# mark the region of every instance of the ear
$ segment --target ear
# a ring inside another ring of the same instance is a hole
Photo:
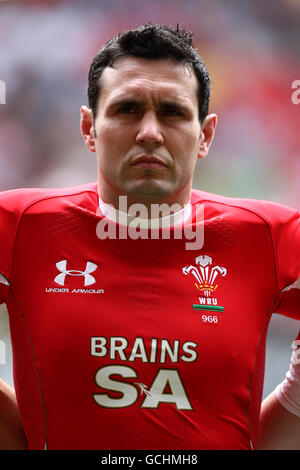
[[[80,125],[81,131],[85,144],[86,148],[92,152],[96,152],[95,143],[95,139],[93,123],[93,118],[91,109],[85,106],[82,106],[80,110],[81,116]]]
[[[213,140],[214,135],[217,123],[217,118],[216,114],[209,114],[211,115],[207,115],[202,124],[201,134],[199,147],[198,158],[205,158],[207,155],[211,144]]]

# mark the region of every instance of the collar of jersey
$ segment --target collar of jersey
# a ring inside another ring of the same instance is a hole
[[[122,225],[128,225],[132,222],[135,226],[137,225],[143,229],[154,229],[176,227],[174,226],[182,225],[188,220],[191,214],[191,206],[190,202],[184,205],[182,209],[169,216],[165,216],[160,218],[145,219],[138,217],[131,216],[124,212],[118,210],[111,205],[106,203],[99,197],[99,207],[101,214],[109,220]]]

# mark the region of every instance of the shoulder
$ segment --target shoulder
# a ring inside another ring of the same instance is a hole
[[[300,219],[299,211],[295,208],[274,202],[265,200],[229,197],[201,191],[197,190],[192,190],[192,204],[205,203],[208,205],[213,206],[220,212],[230,211],[237,216],[242,218],[244,216],[254,216],[254,218],[262,220],[270,226],[275,226],[285,224],[289,222],[295,222],[299,227]]]
[[[68,212],[70,208],[77,210],[80,214],[88,212],[95,214],[98,206],[97,183],[89,183],[89,184],[65,188],[24,188],[0,192],[0,272],[6,279],[10,278],[15,242],[18,233],[27,221],[27,226],[34,232],[37,227],[43,227],[42,221],[48,218],[49,214],[68,216]],[[1,291],[0,293],[0,304],[1,302]]]
[[[62,188],[23,188],[0,192],[0,242],[3,248],[4,240],[13,240],[17,232],[18,228],[24,220],[32,215],[44,216],[46,214],[62,214],[71,207],[86,210],[95,213],[98,205],[97,183],[90,183],[84,185]]]
[[[0,219],[7,218],[16,220],[21,217],[24,212],[33,207],[40,204],[43,204],[43,209],[46,206],[55,210],[59,210],[70,200],[74,201],[79,204],[85,200],[91,198],[96,201],[98,199],[97,192],[97,183],[87,183],[89,184],[75,186],[64,188],[23,188],[5,191],[0,192]]]

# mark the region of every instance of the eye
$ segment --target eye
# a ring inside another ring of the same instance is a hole
[[[124,104],[118,108],[118,112],[122,114],[133,114],[137,112],[138,112],[137,106],[133,104]]]
[[[162,110],[162,114],[166,116],[175,116],[173,117],[181,116],[181,114],[180,110],[175,107],[167,107]]]

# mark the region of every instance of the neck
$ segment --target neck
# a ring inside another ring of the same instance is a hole
[[[120,196],[117,206],[110,204],[104,201],[99,197],[99,207],[101,212],[106,218],[122,225],[128,225],[132,222],[138,223],[141,228],[162,228],[180,225],[186,221],[189,217],[191,212],[191,208],[189,200],[186,204],[173,203],[171,206],[166,203],[159,203],[148,205],[137,203],[129,205],[126,196]]]

